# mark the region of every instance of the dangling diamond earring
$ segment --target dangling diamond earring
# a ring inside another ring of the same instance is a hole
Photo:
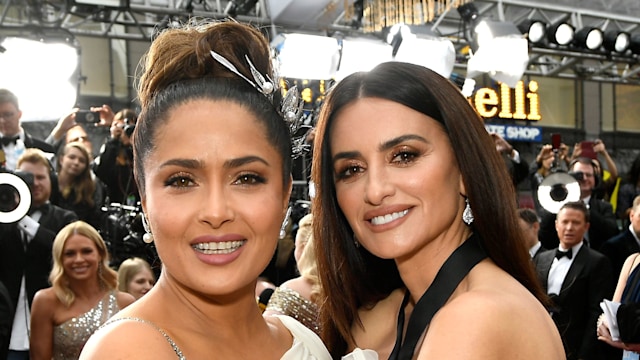
[[[142,217],[142,222],[145,233],[142,238],[143,242],[149,244],[153,242],[154,240],[153,233],[152,235],[150,227],[148,224],[146,217],[146,216],[143,212]]]
[[[465,199],[466,204],[462,217],[463,221],[466,225],[470,225],[474,222],[474,218],[470,205],[469,200],[466,196]]]
[[[360,248],[361,244],[359,242],[357,238],[354,233],[353,237],[353,241],[356,248]]]
[[[280,239],[284,239],[286,235],[286,228],[289,222],[289,218],[292,210],[290,206],[289,208],[288,206],[286,214],[283,220],[280,231],[279,236]]]

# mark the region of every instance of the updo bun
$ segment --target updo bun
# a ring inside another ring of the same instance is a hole
[[[142,74],[137,85],[141,110],[132,140],[134,153],[134,174],[141,196],[145,197],[145,160],[154,150],[157,139],[158,129],[166,123],[175,107],[193,100],[226,101],[236,103],[252,113],[257,121],[263,126],[265,136],[281,156],[283,163],[282,170],[283,186],[287,186],[291,173],[291,138],[288,125],[279,111],[283,95],[279,90],[268,96],[251,84],[254,78],[247,58],[260,74],[277,84],[278,80],[273,69],[268,39],[253,26],[230,21],[205,22],[201,21],[197,24],[190,24],[164,30],[155,40],[141,63]],[[211,51],[213,51],[234,67],[245,79],[233,72],[213,58]]]
[[[141,107],[145,108],[153,96],[171,84],[182,80],[212,77],[223,78],[237,78],[237,76],[215,61],[209,52],[213,50],[227,59],[247,78],[252,78],[245,56],[249,58],[259,72],[267,75],[273,79],[274,75],[271,61],[269,44],[263,34],[252,26],[230,21],[186,25],[181,28],[163,32],[155,39],[143,61],[143,72],[140,78],[138,89],[138,95]]]

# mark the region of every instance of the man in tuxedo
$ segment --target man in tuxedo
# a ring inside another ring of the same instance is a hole
[[[538,236],[540,225],[538,217],[536,213],[533,209],[525,208],[518,208],[519,224],[525,236],[525,244],[528,249],[532,259],[536,257],[541,253],[548,250],[541,246]]]
[[[600,251],[610,259],[612,263],[614,274],[619,274],[627,257],[632,254],[640,251],[640,196],[636,196],[634,200],[631,210],[629,214],[630,223],[629,227],[616,236],[608,240],[601,246]]]
[[[50,286],[48,279],[52,264],[52,244],[57,233],[66,225],[78,219],[76,214],[53,205],[48,201],[51,193],[50,164],[44,153],[38,149],[27,149],[18,160],[17,169],[32,174],[34,179],[30,187],[32,198],[31,210],[15,224],[0,224],[0,281],[7,287],[14,310],[9,345],[9,355],[7,359],[29,359],[29,339],[30,309],[35,293],[39,290]],[[7,349],[0,349],[1,353]]]
[[[560,243],[558,248],[541,253],[534,261],[543,286],[553,301],[552,317],[562,337],[568,359],[604,359],[596,335],[596,323],[601,312],[599,304],[604,298],[611,298],[614,287],[614,278],[609,260],[605,256],[590,248],[584,242],[584,236],[589,228],[589,212],[583,201],[565,203],[557,213],[556,228]]]
[[[43,141],[34,138],[23,129],[20,124],[20,120],[22,116],[17,97],[10,91],[6,89],[0,89],[0,166],[10,170],[15,170],[18,158],[29,148],[38,148],[45,152],[53,155],[54,151],[53,147]]]
[[[584,203],[589,211],[590,217],[590,224],[588,232],[585,233],[585,241],[591,249],[599,250],[604,242],[619,233],[617,225],[616,218],[611,204],[603,200],[598,199],[593,195],[593,190],[596,186],[596,175],[595,166],[590,158],[582,157],[578,157],[571,162],[569,166],[569,171],[573,176],[577,178],[580,186],[580,201]],[[542,216],[540,235],[540,240],[543,246],[550,249],[557,247],[559,242],[558,235],[555,229],[555,225],[556,215],[546,211]]]

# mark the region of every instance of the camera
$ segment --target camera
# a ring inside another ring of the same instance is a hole
[[[4,169],[0,169],[0,223],[12,223],[17,221],[26,215],[31,205],[31,193],[30,188],[33,184],[33,174],[19,171],[12,172]]]
[[[579,171],[575,172],[569,172],[569,176],[570,175],[576,179],[578,181],[582,181],[584,178],[584,173]]]
[[[100,114],[101,113],[92,111],[86,110],[79,110],[76,114],[76,115],[75,119],[77,123],[98,123],[100,120]]]

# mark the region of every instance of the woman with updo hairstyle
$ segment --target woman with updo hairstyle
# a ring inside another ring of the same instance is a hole
[[[255,296],[256,282],[274,254],[280,232],[288,225],[285,221],[292,186],[291,167],[292,146],[289,125],[281,114],[299,114],[281,109],[280,91],[272,66],[268,41],[260,32],[251,26],[231,21],[187,25],[166,30],[155,39],[144,59],[143,72],[138,85],[138,96],[141,108],[133,138],[135,179],[140,191],[146,242],[153,242],[162,263],[161,273],[155,286],[139,300],[113,318],[92,337],[82,353],[82,359],[130,358],[135,359],[330,359],[330,355],[316,334],[291,317],[283,316],[263,317]]]
[[[133,302],[134,298],[129,294],[117,290],[117,273],[108,266],[109,256],[105,242],[95,228],[81,220],[66,225],[57,235],[52,246],[53,267],[49,277],[51,287],[37,291],[31,309],[30,358],[36,360],[58,359],[63,360],[78,359],[80,353],[90,336],[113,315]]]
[[[58,160],[58,186],[60,194],[57,205],[65,209],[71,210],[77,215],[79,219],[88,223],[95,227],[101,226],[100,217],[100,210],[102,198],[102,189],[93,177],[90,166],[91,160],[91,156],[87,148],[81,142],[72,142],[65,145]]]
[[[144,259],[137,257],[133,257],[122,262],[118,268],[118,290],[129,293],[137,300],[147,293],[152,288],[156,281],[154,273],[149,263]]]

